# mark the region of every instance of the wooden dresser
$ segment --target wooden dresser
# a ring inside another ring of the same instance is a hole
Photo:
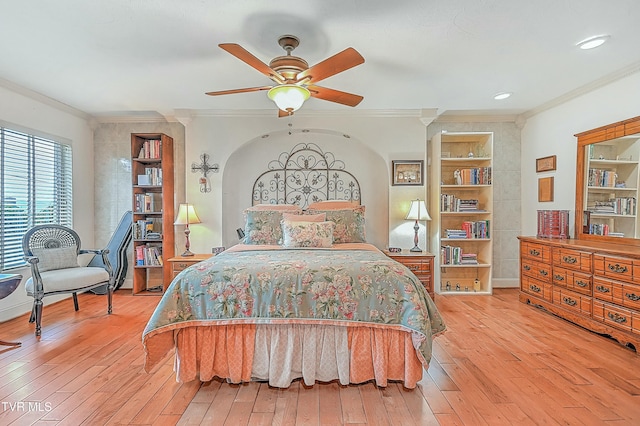
[[[433,272],[434,255],[428,252],[411,252],[407,250],[404,250],[398,253],[393,253],[386,250],[384,252],[387,256],[404,265],[416,275],[423,285],[432,299],[434,299]]]
[[[638,351],[640,347],[640,251],[639,247],[583,240],[544,239],[532,237],[520,237],[520,302],[543,308],[552,313],[595,332],[610,336],[626,346]]]

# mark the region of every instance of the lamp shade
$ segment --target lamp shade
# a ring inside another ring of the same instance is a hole
[[[280,110],[290,112],[297,111],[310,96],[310,91],[303,87],[293,84],[285,84],[283,85],[275,86],[268,91],[267,96],[277,105]]]
[[[194,208],[193,204],[180,204],[178,214],[176,219],[174,223],[176,225],[185,225],[201,223],[201,221],[197,215]]]
[[[411,201],[411,205],[408,213],[405,219],[408,220],[415,220],[419,221],[426,220],[431,220],[424,201],[419,199]]]

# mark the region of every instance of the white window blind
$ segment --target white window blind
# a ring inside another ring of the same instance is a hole
[[[70,146],[0,126],[0,197],[2,204],[0,211],[0,271],[26,265],[22,248],[22,238],[28,229],[35,225],[49,223],[72,226],[72,151]]]

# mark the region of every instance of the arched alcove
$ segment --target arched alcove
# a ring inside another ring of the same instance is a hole
[[[386,246],[388,238],[388,199],[389,183],[388,168],[384,159],[376,152],[360,141],[338,132],[329,130],[306,129],[293,131],[279,131],[259,136],[246,142],[231,154],[223,169],[222,196],[223,201],[222,212],[223,243],[228,247],[238,242],[236,229],[244,226],[243,210],[252,205],[253,184],[262,173],[267,170],[271,161],[276,160],[284,153],[290,152],[293,147],[299,144],[316,144],[324,153],[329,153],[337,160],[344,162],[344,168],[354,175],[360,185],[361,204],[366,206],[365,216],[367,235],[367,241],[381,248]]]

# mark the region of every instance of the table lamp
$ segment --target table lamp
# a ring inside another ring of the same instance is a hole
[[[173,225],[185,225],[185,236],[186,240],[185,245],[185,252],[180,255],[184,257],[195,255],[190,250],[190,243],[189,236],[190,232],[189,225],[192,224],[202,223],[198,217],[192,204],[180,204],[179,208],[178,215]]]
[[[417,199],[411,201],[410,209],[405,219],[408,220],[415,220],[414,231],[415,231],[414,240],[414,247],[409,252],[423,252],[418,246],[418,241],[419,221],[426,221],[431,219],[426,208],[425,201]]]

